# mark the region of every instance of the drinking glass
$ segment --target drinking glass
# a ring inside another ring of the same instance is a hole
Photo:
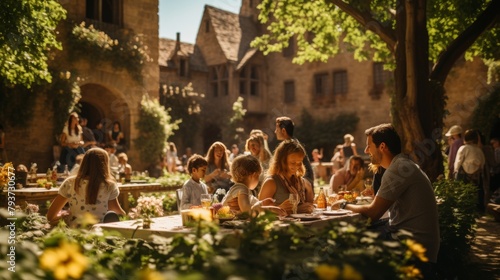
[[[209,194],[201,194],[201,204],[203,208],[208,209],[209,209],[210,206],[212,201],[212,196]]]
[[[364,182],[365,189],[362,193],[362,195],[366,195],[371,196],[373,195],[373,191],[372,186],[373,182],[371,178],[366,178]]]
[[[289,201],[292,205],[292,210],[293,214],[297,214],[297,207],[299,203],[299,199],[298,194],[290,194],[289,197]]]

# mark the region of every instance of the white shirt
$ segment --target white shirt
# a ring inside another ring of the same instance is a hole
[[[454,168],[455,172],[458,172],[459,168],[462,166],[464,170],[467,174],[472,174],[481,169],[482,169],[485,163],[485,158],[483,153],[481,149],[475,145],[469,144],[465,144],[459,148],[455,161]]]

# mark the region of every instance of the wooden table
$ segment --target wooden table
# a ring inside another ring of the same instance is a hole
[[[164,187],[158,183],[129,183],[125,184],[118,184],[120,191],[119,199],[122,206],[127,213],[129,210],[128,193],[132,194],[136,199],[141,193],[169,191],[174,190],[182,186]],[[16,205],[24,206],[25,202],[33,203],[37,204],[45,202],[48,200],[53,200],[57,196],[59,189],[58,187],[49,189],[41,188],[24,188],[11,191],[15,196]],[[0,206],[5,207],[7,191],[3,189],[2,193]]]
[[[152,234],[167,237],[171,237],[178,234],[188,234],[193,233],[193,228],[183,226],[181,215],[173,215],[169,216],[154,218],[150,229],[143,229],[140,222],[136,220],[131,220],[108,223],[102,223],[94,225],[94,228],[100,228],[104,230],[117,233],[126,238],[135,238],[148,239]],[[328,225],[330,221],[337,220],[351,221],[363,217],[359,214],[355,213],[350,213],[350,214],[334,216],[321,216],[321,219],[310,221],[296,221],[310,227],[320,228]],[[286,222],[276,221],[278,226],[286,226],[291,222]],[[234,229],[221,228],[221,232],[225,232],[230,233],[234,231]]]

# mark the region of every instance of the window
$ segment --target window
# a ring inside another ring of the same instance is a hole
[[[259,95],[259,78],[258,67],[256,66],[251,66],[250,77],[250,95],[255,96]]]
[[[210,67],[209,72],[210,86],[213,97],[218,97],[219,95],[224,96],[230,95],[229,94],[229,77],[228,70],[226,65],[216,65],[218,66],[214,66]]]
[[[315,86],[314,91],[315,95],[320,96],[324,96],[327,94],[328,90],[328,74],[326,73],[319,73],[321,74],[316,74],[314,77],[315,81],[314,86]]]
[[[245,95],[247,92],[247,85],[246,72],[246,68],[242,68],[239,75],[239,91],[240,95]]]
[[[347,94],[348,90],[347,73],[347,71],[343,70],[341,71],[337,71],[333,73],[334,85],[334,95],[342,95]]]
[[[187,60],[182,58],[181,58],[179,62],[179,76],[182,77],[187,77]]]
[[[291,37],[288,42],[288,47],[284,48],[283,51],[283,56],[286,57],[293,57],[295,51],[294,48],[294,41],[293,37]]]
[[[240,95],[246,95],[248,92],[252,96],[259,96],[260,80],[259,78],[260,74],[260,70],[259,66],[255,65],[249,65],[251,66],[246,66],[240,71],[239,78],[239,91]]]
[[[121,0],[86,0],[86,16],[87,18],[106,23],[117,25],[122,25],[122,9],[123,9]]]
[[[284,102],[287,103],[291,103],[295,102],[295,86],[294,81],[285,81],[284,84]]]
[[[218,95],[219,88],[218,83],[218,75],[216,67],[211,67],[210,74],[210,80],[212,92],[213,97],[217,97]]]
[[[384,87],[387,80],[388,76],[390,72],[383,69],[383,63],[381,63],[377,62],[373,64],[373,83],[375,87]]]

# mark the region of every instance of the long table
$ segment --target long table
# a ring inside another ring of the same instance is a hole
[[[107,223],[101,223],[94,225],[94,229],[99,228],[107,231],[117,233],[126,238],[137,238],[148,239],[152,234],[167,237],[172,237],[178,234],[188,234],[193,233],[193,228],[183,226],[181,215],[173,215],[154,218],[149,229],[143,229],[140,221],[136,220],[131,220]],[[328,225],[330,221],[337,220],[351,221],[363,217],[357,213],[349,213],[349,214],[334,216],[327,216],[321,215],[319,219],[307,221],[296,221],[306,226],[320,228]],[[276,222],[278,226],[285,226],[293,221],[282,222],[277,220]],[[221,231],[226,232],[231,232],[234,230],[221,227]]]
[[[128,213],[129,209],[128,195],[132,194],[136,199],[141,193],[170,191],[181,187],[182,186],[164,187],[158,183],[128,183],[126,184],[118,184],[120,191],[119,200],[124,210]],[[23,206],[26,202],[38,204],[45,202],[48,200],[52,200],[58,195],[59,187],[49,189],[41,188],[23,188],[9,191],[15,195],[15,199],[16,205],[20,205]],[[3,204],[7,202],[6,196],[8,195],[8,190],[3,190],[0,206],[3,207],[7,206]]]

